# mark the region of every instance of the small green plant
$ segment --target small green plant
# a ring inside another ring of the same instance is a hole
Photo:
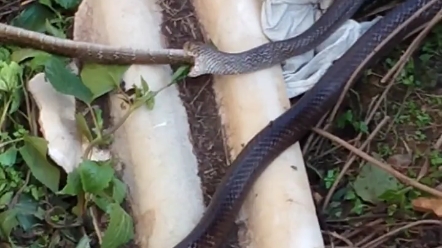
[[[335,182],[336,178],[337,177],[339,173],[337,169],[330,169],[332,170],[328,170],[326,176],[325,175],[324,180],[325,188],[329,189],[333,184]]]
[[[357,132],[368,133],[368,127],[364,121],[357,120],[353,113],[353,111],[349,110],[348,110],[337,118],[337,127],[340,128],[344,128],[346,124],[349,124],[353,126],[353,127]]]
[[[118,247],[130,241],[134,235],[134,224],[132,218],[121,206],[127,194],[127,186],[118,179],[113,167],[114,160],[94,161],[89,158],[93,147],[100,145],[108,145],[112,140],[113,134],[137,108],[144,107],[151,110],[154,106],[155,96],[165,89],[187,76],[189,67],[184,66],[175,71],[171,83],[156,91],[152,91],[144,79],[140,78],[140,87],[136,87],[134,95],[129,95],[119,87],[121,79],[128,67],[124,66],[85,64],[78,75],[68,69],[68,59],[36,50],[12,46],[0,47],[0,230],[0,239],[9,242],[12,246],[20,244],[28,247],[53,247],[58,242],[74,243],[78,247],[88,247],[92,242],[90,233],[85,232],[83,220],[93,217],[97,208],[103,211],[108,220],[100,236],[102,248]],[[86,113],[76,113],[76,124],[81,133],[90,143],[89,147],[85,150],[82,161],[76,169],[67,174],[67,182],[62,181],[62,172],[48,157],[47,141],[37,135],[38,129],[30,105],[30,100],[23,86],[34,74],[44,72],[46,79],[58,93],[72,96],[86,105]],[[13,25],[62,38],[68,37],[64,31],[72,22],[72,18],[65,18],[63,12],[69,12],[78,6],[80,0],[44,0],[28,6],[12,21]],[[105,128],[101,109],[91,104],[95,99],[111,92],[116,92],[130,106],[121,120],[109,129]],[[41,234],[24,245],[22,240],[17,240],[14,233],[18,228],[31,233],[39,231]],[[86,121],[85,115],[90,115],[92,120],[91,127]],[[72,206],[72,198],[77,199]]]

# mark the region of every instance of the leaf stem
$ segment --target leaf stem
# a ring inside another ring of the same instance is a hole
[[[156,91],[151,91],[152,93],[147,92],[141,97],[136,100],[130,107],[126,112],[122,118],[112,127],[106,131],[100,132],[101,135],[90,142],[90,143],[85,150],[83,155],[83,159],[87,159],[89,156],[94,146],[101,142],[105,138],[109,137],[119,129],[129,117],[131,113],[140,107],[146,102],[157,96],[161,92],[171,86],[177,83],[178,81],[186,76],[188,72],[188,66],[182,66],[173,74],[171,82]],[[98,123],[93,114],[94,123],[98,129]],[[89,103],[87,107],[90,107]]]

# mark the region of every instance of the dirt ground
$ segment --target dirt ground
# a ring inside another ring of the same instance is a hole
[[[187,78],[178,84],[179,86],[180,96],[184,103],[188,115],[191,133],[191,139],[194,146],[194,152],[197,157],[201,176],[204,187],[205,200],[207,204],[215,190],[217,185],[224,174],[227,158],[222,134],[221,121],[218,115],[216,99],[212,86],[212,77],[208,75],[196,78]],[[162,32],[166,36],[170,48],[182,48],[185,41],[203,41],[203,37],[196,18],[195,17],[193,7],[189,1],[175,0],[164,0],[159,2],[163,10],[163,21]]]
[[[229,164],[229,159],[224,142],[221,120],[218,114],[217,105],[214,91],[212,87],[213,82],[210,74],[196,78],[187,78],[178,84],[180,95],[186,110],[191,131],[190,136],[198,162],[199,168],[199,176],[201,177],[205,203],[208,204],[218,185],[221,181]],[[189,0],[160,0],[159,3],[163,10],[163,21],[162,32],[166,36],[170,48],[182,48],[185,41],[204,41],[201,28],[196,18],[193,6]],[[235,235],[232,235],[226,247],[238,247]]]

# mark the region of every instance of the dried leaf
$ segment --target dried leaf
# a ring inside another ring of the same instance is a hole
[[[387,159],[387,163],[391,165],[396,168],[400,169],[401,168],[405,168],[412,164],[412,156],[409,154],[396,154],[391,156]]]
[[[383,170],[367,162],[362,168],[360,172],[353,185],[356,194],[360,197],[365,201],[373,203],[377,203],[381,195],[388,191],[393,191],[398,189],[401,185],[397,179],[389,174]]]
[[[435,213],[438,217],[442,217],[442,199],[438,198],[431,198],[421,197],[412,201],[413,208],[417,211],[424,212],[431,212]]]

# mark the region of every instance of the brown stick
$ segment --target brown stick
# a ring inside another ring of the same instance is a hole
[[[183,50],[179,49],[167,49],[149,50],[110,46],[66,39],[59,38],[32,31],[0,23],[0,42],[39,49],[51,53],[73,58],[77,58],[85,61],[103,64],[170,64],[193,63],[193,58]]]
[[[328,204],[340,181],[343,177],[352,164],[356,158],[353,153],[352,155],[348,161],[346,162],[338,176],[331,187],[326,196],[322,207],[323,211],[327,208]],[[390,118],[387,115],[378,125],[375,129],[361,146],[360,149],[365,149],[365,148],[377,134],[383,126],[387,123]]]
[[[428,224],[441,225],[442,225],[442,222],[438,220],[420,220],[403,226],[395,229],[381,236],[362,246],[361,248],[372,248],[379,247],[381,241],[398,233],[404,230],[411,228],[415,226]]]
[[[396,28],[385,40],[383,40],[359,66],[352,75],[341,94],[339,99],[336,105],[332,111],[328,120],[330,124],[335,117],[337,113],[338,109],[342,102],[347,92],[351,85],[359,74],[364,66],[370,61],[372,57],[376,55],[380,48],[381,48],[390,40],[395,37],[398,32],[408,25],[420,15],[434,4],[438,0],[433,0],[427,3],[427,4],[417,11],[409,18],[403,23]]]
[[[409,185],[422,191],[437,197],[442,198],[442,192],[422,184],[404,175],[397,171],[391,166],[385,163],[379,161],[364,152],[349,144],[343,140],[325,131],[315,128],[314,127],[313,131],[337,143],[365,160],[370,163],[380,168],[389,173],[405,184]]]
[[[408,60],[412,53],[417,47],[418,45],[434,26],[441,20],[442,16],[442,9],[429,23],[419,35],[414,39],[412,43],[407,50],[401,57],[399,61],[389,73],[385,76],[388,80],[392,76],[395,71],[397,75]],[[354,160],[353,156],[345,165],[338,177],[338,178],[334,183],[328,193],[325,199],[323,206],[323,211],[328,205],[328,203],[338,184],[340,180],[348,169],[351,164]],[[380,106],[380,101],[378,101],[374,110],[372,110],[368,119],[370,119],[374,116],[375,110]],[[356,73],[354,73],[352,77],[349,82],[355,81],[354,80]],[[362,150],[367,144],[367,140],[361,148]],[[346,87],[347,91],[351,83],[348,83]],[[334,112],[333,112],[331,117],[333,117],[333,113],[336,114],[337,109],[336,107]],[[383,98],[387,94],[384,90]],[[394,33],[396,33],[400,30],[399,27]],[[392,83],[388,86],[392,87]],[[342,99],[345,89],[341,97]],[[371,137],[375,131],[369,136]],[[385,44],[385,42],[380,44],[381,45]],[[407,20],[411,20],[413,18]],[[361,69],[359,69],[359,67],[357,71]]]

